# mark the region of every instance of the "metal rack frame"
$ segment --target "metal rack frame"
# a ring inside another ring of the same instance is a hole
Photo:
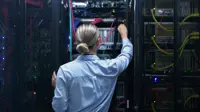
[[[181,82],[180,78],[181,79],[180,69],[180,65],[179,50],[178,51],[180,44],[181,46],[181,38],[178,38],[181,36],[180,31],[180,27],[179,23],[180,19],[180,15],[179,13],[180,7],[179,2],[180,4],[180,0],[174,0],[174,30],[175,28],[174,35],[174,47],[175,45],[174,54],[174,81],[173,79],[174,87],[174,111],[177,112],[183,112],[184,108],[183,101],[181,93],[181,88],[180,86]]]
[[[144,4],[144,0],[135,0],[134,3],[133,9],[132,9],[134,13],[134,87],[133,85],[134,93],[134,97],[133,101],[134,101],[133,107],[135,112],[143,112],[143,106],[142,93],[143,87],[142,89],[143,81],[142,79],[143,75],[143,67],[144,69],[143,60],[143,42],[144,38],[143,33],[144,32],[143,28],[144,28],[143,14],[142,12]]]

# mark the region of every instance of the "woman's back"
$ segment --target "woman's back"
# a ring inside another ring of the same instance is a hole
[[[128,65],[131,60],[133,53],[133,47],[131,43],[126,36],[125,38],[122,38],[122,42],[123,46],[122,47],[121,54],[117,57],[115,59],[107,60],[100,60],[95,54],[87,55],[81,55],[75,60],[66,64],[62,65],[59,69],[57,74],[55,94],[52,104],[53,107],[56,112],[107,112],[110,105],[110,104],[115,87],[117,80],[118,76],[123,70],[127,68]]]
[[[83,55],[81,56],[80,56],[74,61],[64,65],[60,68],[63,68],[63,71],[68,71],[69,74],[70,72],[70,79],[71,79],[69,83],[69,111],[72,112],[80,112],[78,111],[85,112],[105,112],[109,109],[107,105],[109,105],[111,100],[117,79],[118,73],[116,67],[115,68],[113,64],[111,64],[109,60],[99,60],[99,58],[95,55]]]

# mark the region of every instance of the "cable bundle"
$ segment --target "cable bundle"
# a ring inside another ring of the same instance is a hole
[[[95,24],[94,25],[99,23],[104,21],[100,18],[95,18],[95,20],[91,22],[91,24]]]
[[[191,38],[191,40],[196,40],[200,38],[198,35],[199,35],[199,32],[193,32],[187,36],[180,47],[179,50],[180,52],[179,57],[179,59],[182,55],[185,47]],[[155,40],[156,36],[154,36],[156,35],[152,36],[152,38],[151,38],[154,44],[159,51],[167,55],[172,56],[175,54],[173,53],[171,53],[166,51],[159,47],[157,43],[156,42],[156,38]],[[159,68],[156,68],[155,65],[157,63],[155,63],[151,65],[151,68],[155,70],[160,71],[161,70],[162,71],[163,70],[174,66],[174,63],[171,64],[167,66]]]
[[[185,39],[179,49],[180,52],[179,57],[180,58],[182,56],[184,49],[186,45],[189,41],[190,39],[195,40],[199,39],[199,32],[194,32],[190,34],[185,38]],[[155,17],[154,12],[156,8],[152,8],[154,9],[151,9],[151,14],[153,19],[159,27],[166,31],[168,31],[173,32],[175,30],[173,29],[168,29],[159,23]],[[156,42],[156,37],[155,35],[151,37],[152,40],[157,49],[161,52],[167,55],[172,56],[175,54],[171,52],[168,52],[160,48]],[[159,68],[156,68],[155,65],[157,63],[153,63],[151,66],[151,68],[155,70],[160,71],[167,69],[174,66],[174,63],[171,64],[167,66]],[[184,22],[188,19],[192,17],[199,17],[200,15],[199,13],[196,13],[188,15],[186,18],[184,18],[180,24],[180,26],[183,25]],[[163,15],[162,18],[163,20]]]

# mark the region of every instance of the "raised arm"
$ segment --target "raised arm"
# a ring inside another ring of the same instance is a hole
[[[121,36],[122,40],[122,45],[123,43],[122,47],[121,52],[115,59],[111,60],[113,64],[115,64],[118,71],[118,73],[120,73],[125,70],[128,66],[132,58],[133,54],[133,46],[131,42],[129,40],[127,36],[127,29],[125,25],[123,24],[121,24],[118,28],[118,30]]]

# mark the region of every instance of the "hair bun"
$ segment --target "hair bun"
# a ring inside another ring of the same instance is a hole
[[[76,49],[79,53],[84,54],[89,53],[89,49],[87,44],[85,43],[81,43],[77,45]]]

